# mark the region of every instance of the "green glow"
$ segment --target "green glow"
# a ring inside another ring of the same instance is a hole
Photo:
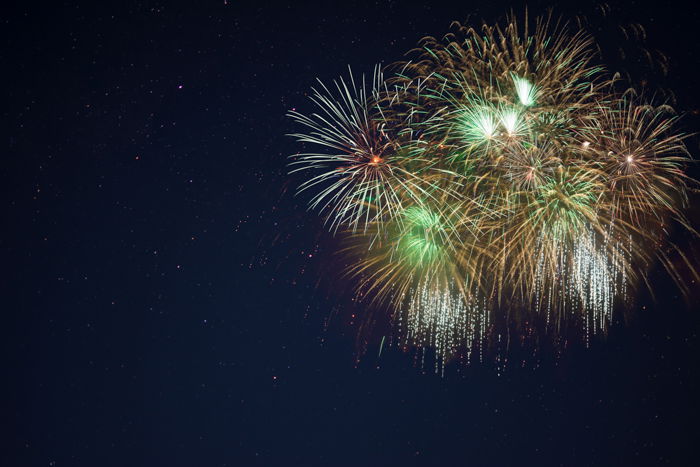
[[[426,264],[431,262],[438,258],[441,252],[439,237],[444,231],[444,227],[441,222],[440,216],[426,208],[416,206],[412,206],[405,210],[403,214],[405,223],[403,232],[400,243],[403,251],[412,263],[419,264]]]
[[[513,75],[513,79],[518,97],[521,104],[525,106],[530,106],[535,104],[536,87],[527,80]]]

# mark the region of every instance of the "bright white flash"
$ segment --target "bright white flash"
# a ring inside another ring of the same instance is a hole
[[[485,138],[489,139],[494,135],[496,128],[496,123],[492,115],[486,112],[484,112],[479,114],[476,118],[476,125]]]
[[[520,103],[525,106],[530,106],[535,103],[536,87],[527,80],[513,75],[513,78],[516,90]]]
[[[501,123],[509,135],[515,134],[518,127],[518,116],[517,112],[513,111],[506,111],[501,114]]]

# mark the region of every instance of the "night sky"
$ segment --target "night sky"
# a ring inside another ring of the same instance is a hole
[[[522,12],[522,3],[462,2],[424,5],[405,2],[217,2],[87,2],[80,4],[21,2],[0,12],[3,80],[0,253],[2,306],[3,407],[0,466],[104,466],[391,465],[546,466],[695,465],[700,431],[700,318],[696,283],[685,299],[661,270],[649,271],[656,299],[640,291],[630,320],[617,319],[607,340],[595,339],[590,348],[574,342],[558,358],[544,350],[527,364],[498,369],[488,364],[452,365],[442,378],[396,347],[386,348],[378,359],[378,343],[370,339],[359,363],[357,334],[366,308],[350,301],[350,285],[331,272],[344,264],[334,252],[337,242],[293,190],[300,179],[287,175],[287,156],[298,151],[286,111],[312,109],[306,95],[317,77],[327,82],[352,69],[370,74],[374,64],[398,61],[422,36],[446,34],[451,20],[498,20],[511,6]],[[557,13],[588,15],[600,29],[610,69],[624,71],[658,89],[671,89],[686,133],[700,129],[698,10],[670,2],[624,2],[602,20],[591,5],[573,5],[558,4]],[[637,21],[647,28],[646,46],[665,52],[670,66],[667,77],[630,53],[619,56],[614,25]],[[697,240],[676,234],[674,238],[694,258]],[[530,14],[542,13],[547,3],[530,2]],[[700,155],[697,136],[687,142],[695,158]],[[697,206],[689,215],[700,226]]]

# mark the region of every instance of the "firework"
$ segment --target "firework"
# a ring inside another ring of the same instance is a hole
[[[332,91],[324,85],[311,96],[319,112],[307,116],[294,111],[289,115],[308,130],[292,136],[325,151],[293,155],[292,169],[310,174],[299,191],[313,191],[310,207],[320,209],[334,232],[342,231],[354,260],[348,272],[364,295],[389,306],[406,345],[434,348],[443,359],[471,348],[486,335],[494,313],[505,311],[508,316],[535,315],[544,318],[547,329],[556,332],[565,321],[580,323],[586,335],[607,330],[615,305],[627,301],[629,291],[657,258],[671,267],[658,245],[669,240],[664,225],[673,220],[692,230],[683,215],[690,180],[683,171],[689,159],[681,134],[673,130],[677,118],[667,106],[654,107],[632,91],[622,92],[614,76],[595,63],[595,42],[582,31],[544,17],[521,29],[512,16],[502,25],[483,25],[478,29],[460,26],[443,40],[425,39],[411,61],[397,64],[388,78],[377,68],[369,86],[352,78],[335,82]]]

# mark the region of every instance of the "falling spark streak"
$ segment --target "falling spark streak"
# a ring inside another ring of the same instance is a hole
[[[483,336],[488,325],[489,314],[485,305],[475,300],[467,302],[452,283],[443,288],[424,283],[410,293],[405,312],[399,314],[407,329],[406,336],[406,343],[413,346],[434,348],[438,357],[435,362],[435,369],[436,373],[443,369],[443,363],[466,346],[467,358],[471,358],[470,344],[476,343]]]

